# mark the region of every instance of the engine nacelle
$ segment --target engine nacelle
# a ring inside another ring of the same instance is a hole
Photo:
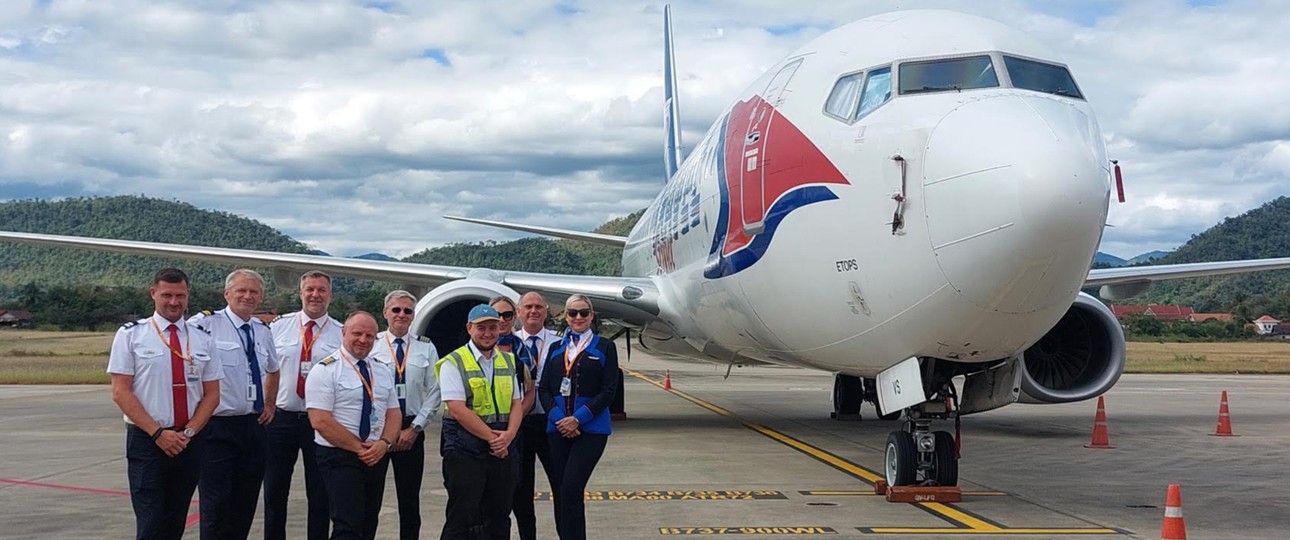
[[[1125,339],[1121,325],[1110,309],[1094,297],[1081,292],[1069,310],[1049,332],[1023,353],[1024,370],[1021,376],[1021,403],[1062,403],[1086,400],[1103,394],[1115,384],[1124,370],[1126,361]]]
[[[466,329],[466,320],[470,309],[495,297],[506,296],[518,305],[520,296],[515,290],[494,281],[472,278],[468,278],[447,283],[433,289],[418,301],[412,331],[418,335],[430,338],[440,355],[444,355],[465,344],[470,339]]]

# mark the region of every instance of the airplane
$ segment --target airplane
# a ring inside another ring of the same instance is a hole
[[[1097,397],[1115,385],[1126,365],[1123,329],[1106,305],[1080,289],[1100,286],[1102,299],[1134,297],[1156,280],[1290,268],[1290,258],[1088,270],[1106,225],[1113,171],[1095,115],[1069,68],[1035,38],[993,20],[948,11],[910,10],[871,16],[826,32],[780,60],[736,98],[683,160],[670,8],[664,7],[664,187],[627,237],[458,217],[453,219],[621,247],[623,277],[559,275],[0,231],[0,240],[271,268],[275,283],[289,288],[304,271],[319,269],[338,275],[400,283],[420,295],[413,328],[447,351],[464,342],[461,322],[471,306],[495,296],[537,291],[558,302],[576,292],[593,298],[598,314],[635,331],[638,345],[652,351],[732,365],[779,364],[834,372],[833,416],[856,418],[864,401],[873,404],[884,419],[905,415],[903,427],[890,433],[883,457],[888,485],[957,485],[958,461],[955,435],[931,429],[932,423],[1017,403],[1065,403]]]

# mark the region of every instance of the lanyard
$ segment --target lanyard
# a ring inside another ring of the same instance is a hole
[[[390,351],[391,358],[394,362],[396,369],[398,379],[401,380],[404,378],[404,373],[406,366],[406,358],[407,354],[410,350],[410,341],[409,346],[405,351],[405,359],[401,364],[397,356],[394,347],[390,339],[390,334],[386,333],[385,340]]]
[[[153,317],[150,321],[159,338],[172,353],[190,364],[193,362],[191,355],[185,355],[183,351],[186,349],[191,352],[191,334],[185,331],[185,346],[177,351],[169,344],[169,339],[164,336],[160,328]]]
[[[580,339],[580,342],[575,350],[573,342],[566,346],[565,355],[565,377],[572,377],[572,369],[581,353],[590,345],[594,338],[594,336],[590,337],[584,337]]]
[[[330,321],[325,319],[321,325],[316,325],[313,339],[307,343],[304,343],[304,337],[307,330],[306,323],[299,320],[304,311],[298,313],[299,330],[300,334],[300,340],[302,344],[302,356],[308,356],[312,362],[312,347],[321,336],[323,330]],[[307,361],[302,359],[302,363]]]
[[[244,352],[249,352],[254,350],[254,327],[252,326],[250,330],[251,334],[250,338],[251,342],[246,341],[248,337],[242,331],[240,326],[235,323],[226,310],[224,314],[234,328],[239,338],[239,342],[243,344]],[[246,324],[250,325],[250,322],[246,320]]]
[[[350,358],[343,348],[338,351],[340,355],[359,377],[368,395],[371,402],[375,403],[374,390],[372,384],[367,378],[363,376],[361,372],[356,365]]]

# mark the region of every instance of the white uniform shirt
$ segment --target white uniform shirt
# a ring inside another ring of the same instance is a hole
[[[463,377],[452,360],[443,362],[439,372],[439,381],[442,400],[447,401],[451,400],[466,401],[465,385]],[[486,378],[492,381],[494,369],[492,355],[498,351],[495,347],[486,359],[472,342],[468,342],[467,346],[484,373]],[[519,383],[520,377],[518,373],[513,378],[513,388],[512,393],[513,399],[521,399],[522,395]]]
[[[423,428],[432,420],[438,411],[441,403],[439,385],[434,372],[434,364],[440,358],[432,342],[422,340],[409,333],[403,336],[405,354],[406,416],[414,416],[413,425]],[[397,350],[396,337],[386,331],[378,334],[370,356],[387,365],[394,381],[397,377],[397,367],[395,363],[395,354]],[[398,394],[396,386],[396,407]]]
[[[310,363],[302,366],[300,358],[308,318],[302,312],[294,312],[280,317],[270,324],[274,342],[281,364],[278,393],[276,402],[278,409],[296,412],[305,412],[306,406],[304,400],[297,395],[297,381],[303,370],[307,379],[308,370],[320,360],[340,349],[342,341],[341,323],[328,315],[315,319],[314,335],[315,339],[311,351]]]
[[[361,377],[356,358],[347,352],[335,351],[330,357],[333,361],[321,360],[311,369],[306,382],[306,408],[330,411],[339,424],[358,438],[362,412],[362,405],[367,389]],[[379,440],[383,431],[386,411],[390,409],[399,410],[399,404],[394,392],[394,378],[390,365],[377,361],[369,357],[366,361],[371,379],[373,395],[371,409],[375,416],[370,423],[370,431],[364,443]],[[315,442],[320,445],[334,447],[323,435],[315,431]]]
[[[549,329],[543,328],[538,332],[534,334],[530,334],[522,328],[516,332],[516,336],[520,338],[526,348],[530,345],[529,337],[533,336],[537,336],[538,357],[534,360],[536,369],[535,386],[541,382],[542,371],[545,366],[546,357],[548,350],[551,346],[560,342],[561,336],[556,332]],[[545,411],[539,399],[534,401],[534,407],[529,414],[545,414]]]
[[[107,373],[132,376],[133,380],[131,389],[149,415],[163,427],[175,427],[172,362],[168,326],[176,323],[181,355],[189,357],[184,363],[188,416],[192,417],[203,394],[202,382],[218,380],[222,377],[218,364],[211,359],[212,337],[198,325],[181,320],[173,324],[155,312],[152,317],[122,326],[117,332],[112,345],[107,369]],[[126,416],[125,423],[134,423]]]
[[[213,358],[223,372],[220,388],[221,399],[215,411],[214,416],[232,416],[254,414],[255,391],[246,353],[245,335],[240,328],[246,322],[226,308],[208,316],[203,312],[189,319],[190,323],[198,324],[209,331],[214,341]],[[262,385],[267,374],[280,371],[280,363],[271,332],[266,324],[253,317],[250,322],[257,362],[260,368]],[[266,403],[275,401],[276,396],[265,395]]]

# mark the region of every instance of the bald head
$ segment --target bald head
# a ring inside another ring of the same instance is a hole
[[[364,359],[369,355],[375,341],[377,332],[377,322],[371,314],[359,310],[349,315],[346,319],[342,331],[344,348],[357,359]]]
[[[545,324],[548,314],[548,305],[544,297],[539,292],[528,292],[521,296],[518,308],[522,326],[529,335],[535,334],[541,331]]]

